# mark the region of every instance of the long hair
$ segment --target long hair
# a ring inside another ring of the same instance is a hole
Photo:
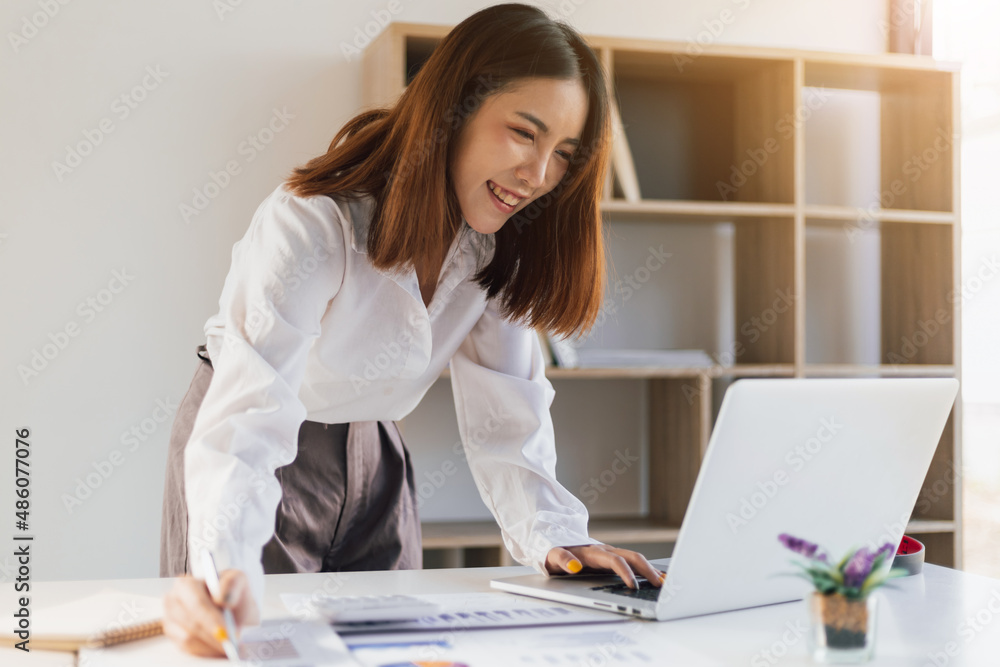
[[[450,30],[394,104],[366,110],[348,121],[333,139],[326,153],[295,169],[287,180],[289,190],[301,196],[320,195],[351,197],[370,195],[376,200],[366,245],[370,262],[380,270],[398,270],[419,258],[435,254],[461,225],[461,210],[448,173],[449,149],[465,124],[488,96],[503,93],[523,79],[534,77],[580,81],[588,97],[588,114],[580,142],[562,179],[554,188],[512,215],[496,233],[492,259],[473,276],[490,298],[498,295],[498,311],[503,317],[559,335],[580,335],[592,327],[599,311],[606,281],[602,219],[599,208],[604,175],[609,159],[611,135],[606,75],[597,56],[572,26],[550,19],[540,8],[512,3],[492,6],[472,15]]]

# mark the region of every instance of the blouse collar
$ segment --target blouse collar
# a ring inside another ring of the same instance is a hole
[[[477,258],[484,257],[484,265],[490,261],[495,247],[495,234],[482,234],[472,228],[463,216],[461,226],[458,231],[459,252],[457,254],[458,269],[464,277],[475,268]],[[351,245],[356,252],[367,255],[367,241],[370,224],[376,201],[372,195],[365,195],[359,199],[338,198],[341,210],[347,214],[353,231]]]

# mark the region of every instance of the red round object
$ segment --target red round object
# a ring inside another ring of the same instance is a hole
[[[897,554],[914,554],[920,552],[924,548],[922,543],[908,536],[904,535],[896,551]]]

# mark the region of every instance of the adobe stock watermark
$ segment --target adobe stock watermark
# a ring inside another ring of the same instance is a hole
[[[302,621],[307,621],[316,617],[320,610],[319,603],[326,598],[337,596],[349,581],[358,577],[354,572],[325,572],[320,585],[313,588],[305,598],[297,598],[294,603],[287,605],[291,613]]]
[[[72,340],[82,332],[81,325],[75,320],[70,320],[59,330],[47,334],[49,341],[42,345],[41,349],[33,348],[30,352],[30,360],[26,363],[18,364],[17,370],[23,384],[27,387],[31,380],[39,376],[68,346]],[[121,270],[114,270],[106,288],[102,288],[95,295],[87,297],[77,305],[76,312],[83,320],[84,325],[93,322],[117,297],[136,278],[124,266]]]
[[[605,667],[612,664],[617,665],[628,664],[630,656],[625,655],[629,648],[636,645],[635,637],[645,629],[643,623],[636,621],[627,621],[626,623],[619,625],[609,637],[602,637],[596,640],[592,639],[581,645],[573,647],[575,652],[579,651],[585,654],[582,661],[575,664],[591,667]],[[596,634],[600,637],[604,633]]]
[[[616,281],[612,286],[613,294],[622,293],[622,307],[649,282],[653,274],[666,265],[666,260],[673,257],[673,253],[665,251],[661,243],[658,248],[648,245],[648,253],[644,261],[621,279]],[[602,304],[592,328],[582,340],[587,340],[595,335],[596,331],[605,324],[609,313],[616,314],[619,307],[613,299],[605,299]]]
[[[844,427],[843,423],[838,422],[835,416],[820,419],[820,425],[814,436],[788,450],[783,459],[791,470],[787,471],[781,468],[775,470],[771,477],[756,483],[756,490],[740,499],[739,507],[732,511],[726,513],[725,518],[727,524],[734,535],[738,533],[739,529],[749,524],[797,473],[821,453],[824,447],[829,444]]]
[[[772,156],[780,151],[787,144],[781,143],[773,136],[769,136],[757,148],[745,150],[747,157],[737,164],[731,164],[728,181],[716,180],[716,188],[722,200],[727,201],[765,166]],[[831,94],[822,86],[818,88],[806,88],[803,102],[792,112],[786,114],[774,123],[774,129],[786,142],[794,136],[795,130],[808,121],[812,114],[826,104]]]
[[[399,375],[412,347],[421,339],[426,340],[430,333],[430,322],[436,315],[455,299],[459,291],[459,286],[449,289],[442,283],[436,287],[431,301],[427,306],[427,314],[412,311],[407,317],[407,321],[392,340],[379,343],[379,350],[365,359],[361,373],[353,373],[348,377],[357,396],[374,381],[391,380]]]
[[[455,442],[452,447],[453,458],[446,459],[436,470],[424,471],[423,479],[418,478],[415,483],[416,501],[416,506],[418,510],[445,485],[458,471],[457,462],[467,461],[467,450],[474,454],[478,452],[484,447],[512,416],[502,403],[498,406],[488,406],[488,415],[481,425],[469,430],[465,444],[461,439]]]
[[[474,79],[475,89],[453,104],[442,113],[440,123],[421,141],[419,146],[400,156],[392,170],[382,173],[387,182],[404,182],[414,170],[421,167],[433,153],[434,147],[447,141],[480,106],[484,99],[497,91],[498,85],[492,73],[479,75]],[[543,210],[556,201],[568,183],[565,175],[554,188],[531,201],[519,212],[512,215],[515,231],[520,232],[523,227],[533,223]],[[581,146],[572,152],[567,173],[585,163],[594,150],[591,146]]]
[[[554,19],[557,20],[566,21],[588,0],[562,0],[554,10],[555,14]]]
[[[918,516],[927,516],[934,505],[941,500],[946,498],[952,493],[958,480],[963,477],[963,472],[956,469],[950,461],[942,477],[936,480],[928,487],[922,489],[914,508],[913,515]],[[891,524],[883,524],[883,531],[876,540],[869,541],[868,546],[870,550],[874,551],[887,542],[898,546],[904,536],[911,514],[907,511]]]
[[[298,598],[295,603],[288,605],[293,616],[304,622],[315,620],[320,613],[320,603],[323,599],[339,595],[346,584],[358,575],[351,572],[324,573],[321,584],[317,586],[304,598]],[[296,634],[297,626],[289,622],[282,622],[279,626],[265,631],[261,639],[246,650],[246,655],[241,655],[241,665],[260,665],[271,659],[278,653],[284,651],[288,642]]]
[[[614,629],[596,630],[582,643],[574,643],[572,647],[576,656],[572,663],[575,667],[605,667],[610,664],[627,664],[627,656],[622,655],[628,647],[637,645],[635,636],[646,628],[646,624],[636,620],[628,620],[623,623],[616,623]],[[453,615],[448,626],[433,634],[428,634],[417,650],[416,662],[406,664],[435,665],[454,664],[444,652],[454,646],[459,635],[470,630],[482,630],[478,614],[461,612]],[[523,661],[522,650],[516,646],[509,656],[501,646],[491,646],[493,660],[489,664],[519,664]],[[535,612],[547,613],[547,608],[536,606],[543,601],[526,601],[523,606],[495,612],[503,616],[516,616],[526,615],[529,619],[535,617]]]
[[[778,663],[782,658],[788,654],[791,648],[799,644],[808,631],[808,625],[799,617],[786,621],[780,638],[771,643],[768,647],[754,654],[750,661],[751,667],[770,667]]]
[[[340,50],[346,62],[350,62],[361,57],[363,52],[373,40],[379,36],[383,31],[403,10],[403,0],[390,0],[383,8],[370,10],[368,14],[372,17],[361,26],[354,26],[353,37],[350,41],[341,41]],[[556,19],[565,19],[572,15],[585,0],[563,0],[555,9]],[[239,4],[243,0],[225,0],[227,2],[235,2]],[[734,2],[749,2],[749,0],[734,0]],[[218,3],[223,0],[214,0]]]
[[[918,153],[912,154],[901,166],[902,175],[909,177],[905,180],[900,177],[893,179],[885,189],[873,191],[871,203],[866,207],[857,209],[857,217],[853,222],[844,225],[844,232],[853,244],[864,231],[876,228],[879,210],[892,209],[898,198],[906,194],[928,169],[932,166],[946,153],[952,149],[954,138],[946,133],[943,128],[937,128],[932,144]]]
[[[947,497],[951,494],[957,483],[965,475],[961,469],[956,469],[950,460],[942,477],[934,480],[928,488],[922,489],[914,509],[916,514],[926,516],[937,502]]]
[[[272,109],[272,115],[263,127],[240,142],[236,148],[236,154],[243,157],[242,163],[238,158],[229,159],[221,169],[208,171],[208,178],[203,184],[192,189],[192,197],[189,202],[180,202],[178,208],[181,219],[187,224],[207,209],[211,203],[231,184],[234,177],[242,173],[243,166],[252,162],[274,141],[277,135],[287,129],[290,120],[296,118],[296,114],[290,112],[283,106],[280,110],[276,107]]]
[[[989,258],[983,259],[974,273],[964,280],[959,288],[951,292],[947,298],[949,303],[959,302],[964,305],[974,299],[979,293],[1000,271],[1000,262],[994,253]]]
[[[583,497],[585,503],[592,504],[598,500],[600,496],[616,483],[618,479],[629,471],[633,465],[639,462],[640,457],[632,454],[629,448],[622,450],[616,450],[611,465],[595,477],[592,477],[580,487],[579,495]]]
[[[37,0],[36,3],[41,10],[22,17],[20,28],[17,32],[9,31],[7,35],[9,43],[16,54],[33,39],[58,15],[63,7],[72,0]]]
[[[394,377],[402,370],[402,365],[409,353],[411,346],[415,344],[415,339],[429,335],[430,321],[421,314],[411,312],[407,317],[407,322],[399,330],[394,340],[380,342],[380,350],[370,357],[365,359],[361,375],[353,373],[348,377],[357,396],[373,382]]]
[[[244,331],[248,340],[254,340],[264,331],[273,326],[276,312],[284,303],[287,298],[318,273],[325,263],[335,256],[340,257],[345,246],[337,240],[328,240],[323,244],[314,242],[310,253],[302,257],[295,258],[284,248],[275,248],[274,253],[282,259],[272,281],[268,286],[271,291],[269,300],[261,296],[254,297],[248,308],[244,320]],[[237,338],[228,336],[223,340],[231,350],[237,343]]]
[[[224,22],[227,16],[243,5],[244,0],[212,0],[212,7],[215,12],[217,17],[220,22]]]
[[[0,583],[14,582],[17,575],[18,575],[19,565],[10,555],[5,555],[0,563]]]
[[[152,610],[140,606],[133,600],[121,603],[118,614],[103,625],[102,632],[109,633],[119,632],[141,620],[148,620],[152,614]],[[96,647],[88,650],[87,655],[80,656],[77,662],[77,667],[92,667],[101,664],[101,656],[108,647]]]
[[[715,17],[702,21],[703,28],[693,38],[689,38],[683,54],[674,54],[673,61],[679,72],[683,72],[685,67],[691,64],[704,53],[705,47],[715,43],[729,25],[735,22],[737,16],[731,8],[722,8]],[[750,0],[730,0],[741,11],[746,9],[751,5]]]
[[[914,18],[926,12],[930,4],[930,0],[925,3],[920,0],[903,0],[890,3],[888,20],[884,19],[879,19],[876,24],[881,33],[884,38],[888,38],[892,28],[898,28],[914,22]]]
[[[886,543],[890,543],[898,547],[906,530],[907,524],[910,517],[909,512],[904,512],[896,521],[891,524],[883,524],[883,531],[876,540],[869,541],[868,546],[870,550],[876,550]]]
[[[74,144],[65,146],[65,155],[62,162],[55,159],[52,163],[52,168],[58,182],[62,181],[83,163],[84,159],[93,153],[116,128],[115,122],[112,117],[104,116],[97,124],[95,128],[86,128],[82,130],[83,138]],[[149,96],[152,91],[157,90],[169,74],[161,70],[159,65],[145,67],[145,74],[139,83],[114,99],[110,105],[110,112],[120,121],[125,121]]]
[[[77,483],[71,492],[63,492],[60,497],[66,511],[71,515],[105,483],[126,460],[126,456],[120,449],[113,449],[106,457],[90,464],[93,470],[82,477],[78,476],[73,480]],[[178,404],[169,398],[163,399],[156,398],[155,405],[150,414],[121,434],[119,439],[127,453],[134,453],[158,431],[161,425],[168,423],[176,412]]]
[[[479,75],[476,79],[476,88],[461,100],[456,102],[443,112],[441,120],[442,124],[437,126],[432,133],[421,141],[419,147],[400,156],[393,166],[393,171],[383,173],[387,181],[403,183],[414,170],[422,166],[432,154],[435,147],[447,141],[449,136],[448,128],[454,133],[460,128],[467,117],[471,116],[478,108],[484,98],[497,87],[492,75]]]
[[[637,645],[636,636],[646,629],[645,622],[630,620],[624,623],[618,624],[613,632],[594,630],[584,643],[573,645],[573,653],[578,655],[583,653],[572,664],[584,667],[606,667],[610,665],[620,665],[633,664],[634,656],[629,655],[629,650]],[[516,664],[513,656],[509,664]],[[668,584],[664,583],[664,589],[668,589]]]
[[[936,335],[945,330],[952,321],[953,313],[951,309],[938,308],[933,317],[918,321],[915,330],[909,335],[900,336],[898,349],[890,350],[886,355],[886,360],[894,369],[912,362],[919,352],[931,342]],[[949,293],[946,298],[949,304],[959,302],[963,305],[972,300],[1000,271],[1000,262],[994,254],[982,261],[974,273],[964,280],[960,286]]]
[[[941,651],[928,652],[924,667],[945,667],[951,663],[953,658],[959,657],[964,649],[973,643],[977,637],[988,630],[992,633],[999,632],[995,626],[995,620],[1000,614],[1000,589],[993,588],[985,605],[973,614],[967,616],[956,626],[955,631],[962,643],[955,641],[950,641],[943,646]]]
[[[364,50],[393,20],[399,14],[403,11],[403,0],[390,0],[383,8],[370,10],[369,14],[372,18],[362,26],[355,26],[352,42],[341,41],[340,46],[341,52],[347,62],[352,62],[355,58],[360,58]]]
[[[747,338],[750,344],[756,343],[764,334],[776,325],[783,315],[791,310],[797,298],[789,286],[783,289],[775,289],[775,297],[770,306],[761,311],[758,315],[752,316],[741,324],[737,330]],[[725,367],[733,366],[738,359],[748,351],[748,347],[740,340],[735,340],[729,349],[710,355],[716,364]],[[703,393],[699,386],[685,383],[681,389],[689,405],[693,405],[696,399]]]
[[[278,493],[280,498],[280,485],[274,473],[277,468],[294,462],[298,445],[286,441],[280,445],[264,464],[264,473],[254,469],[246,480],[250,493],[240,491],[231,499],[218,506],[211,516],[203,517],[197,526],[189,524],[189,549],[213,548],[221,537],[230,533],[231,527],[241,519],[243,512],[250,503],[270,487],[279,486]]]

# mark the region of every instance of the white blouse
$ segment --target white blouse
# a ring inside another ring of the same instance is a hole
[[[494,302],[473,279],[479,255],[487,262],[496,240],[471,228],[465,219],[444,260],[441,275],[429,306],[425,308],[414,269],[394,275],[375,269],[366,258],[366,237],[374,199],[351,200],[322,196],[298,197],[281,184],[260,204],[244,237],[233,246],[231,267],[222,289],[219,311],[204,324],[214,374],[195,421],[185,455],[185,483],[189,520],[189,560],[193,574],[201,578],[200,548],[211,548],[219,570],[236,567],[247,573],[258,606],[262,609],[264,586],[262,549],[274,533],[274,519],[282,492],[274,470],[295,460],[299,428],[304,420],[328,423],[401,419],[412,411],[449,362],[460,437],[481,497],[498,522],[506,548],[516,560],[546,574],[544,560],[551,547],[599,543],[587,535],[587,508],[556,480],[554,433],[549,409],[555,392],[545,373],[541,348],[534,330],[501,320]]]

